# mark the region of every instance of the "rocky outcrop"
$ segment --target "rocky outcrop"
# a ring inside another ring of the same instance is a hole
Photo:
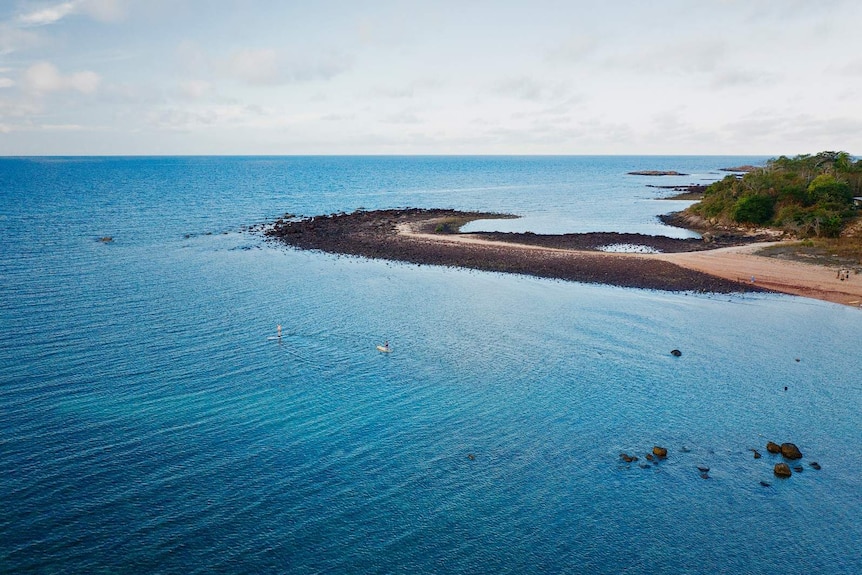
[[[775,464],[774,469],[774,475],[783,478],[790,477],[792,474],[790,467],[784,462]]]
[[[767,443],[766,448],[769,453],[777,454],[781,452],[781,449],[779,445],[771,441]]]
[[[370,258],[521,274],[583,282],[672,291],[694,291],[720,293],[762,292],[767,290],[758,285],[724,279],[657,259],[624,257],[603,252],[598,248],[615,243],[629,243],[651,247],[660,251],[695,251],[706,247],[699,239],[685,240],[653,236],[625,234],[550,234],[479,232],[469,235],[484,242],[435,241],[402,232],[409,226],[422,233],[434,234],[435,227],[445,220],[463,223],[471,220],[510,217],[498,214],[408,208],[395,210],[363,211],[302,219],[282,218],[264,228],[263,234],[293,247]],[[506,244],[521,244],[553,249],[541,250]],[[451,238],[452,234],[438,234],[443,238]],[[750,243],[750,239],[739,239],[743,243]]]
[[[796,445],[792,443],[782,443],[780,449],[781,455],[787,459],[793,460],[802,459],[802,454]]]
[[[666,458],[668,453],[667,449],[659,446],[654,446],[652,450],[653,455],[654,455],[659,458]]]

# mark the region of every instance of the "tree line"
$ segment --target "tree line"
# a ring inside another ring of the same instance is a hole
[[[741,176],[730,175],[706,188],[703,200],[687,209],[717,225],[751,225],[778,228],[799,237],[837,237],[851,218],[859,213],[854,203],[854,197],[862,196],[862,160],[855,160],[846,152],[823,151],[815,155],[804,154],[790,158],[782,156],[768,160],[764,167],[756,169]]]

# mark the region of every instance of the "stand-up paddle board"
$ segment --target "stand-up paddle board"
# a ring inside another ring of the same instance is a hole
[[[385,353],[391,353],[392,349],[386,346],[378,345],[376,347],[378,351]]]

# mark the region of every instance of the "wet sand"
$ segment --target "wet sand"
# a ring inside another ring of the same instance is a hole
[[[855,306],[862,304],[862,275],[841,282],[832,267],[776,260],[751,253],[767,245],[761,237],[730,235],[718,237],[709,244],[697,239],[679,239],[633,234],[598,233],[557,235],[502,233],[436,233],[448,223],[455,229],[470,220],[512,217],[507,215],[446,210],[401,209],[397,210],[363,211],[297,220],[280,220],[265,230],[267,236],[297,248],[415,263],[460,267],[602,284],[672,291],[691,291],[725,293],[776,291]],[[598,248],[614,244],[629,244],[660,251],[655,254],[602,252]]]

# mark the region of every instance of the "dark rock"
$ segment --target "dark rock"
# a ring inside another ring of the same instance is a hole
[[[659,446],[654,446],[652,450],[652,453],[656,456],[660,458],[666,458],[667,456],[667,449]]]
[[[641,170],[639,171],[632,171],[627,173],[630,175],[655,176],[684,176],[689,174],[682,173],[672,170]]]
[[[766,448],[769,453],[771,453],[776,454],[781,452],[781,449],[779,445],[771,441],[767,443]]]
[[[710,471],[710,467],[700,465],[696,468],[700,471],[704,473],[706,473]]]
[[[700,474],[700,477],[704,479],[708,479],[711,477],[705,472],[704,472]]]
[[[809,465],[812,468],[816,470],[820,470],[821,469],[821,465],[819,463],[815,462],[810,462]]]
[[[670,353],[674,356],[676,357],[680,357],[682,355],[681,351],[677,349],[673,349]]]
[[[769,487],[772,485],[769,483],[764,481],[760,481],[760,485],[764,487]]]
[[[803,472],[804,468],[800,465],[797,465],[792,468],[795,472],[799,473]]]
[[[778,477],[786,478],[791,476],[792,474],[790,467],[785,463],[777,463],[774,467],[774,474]]]
[[[754,455],[754,459],[757,459],[761,458],[761,454],[757,451],[758,450],[752,449]]]
[[[620,458],[625,462],[628,463],[639,460],[636,456],[630,456],[624,452],[620,454]]]
[[[793,460],[800,459],[802,458],[802,454],[796,445],[792,443],[783,443],[780,447],[780,451],[783,457]]]
[[[646,454],[646,459],[650,461],[654,461],[655,459],[653,455],[651,454]]]
[[[743,166],[729,167],[720,169],[721,171],[732,172],[751,172],[759,169],[755,166],[751,165],[741,165]]]
[[[475,460],[475,455],[471,453],[467,455],[467,458],[472,461]]]
[[[639,467],[643,469],[647,469],[650,468],[650,465],[645,463],[641,463],[640,462]]]

